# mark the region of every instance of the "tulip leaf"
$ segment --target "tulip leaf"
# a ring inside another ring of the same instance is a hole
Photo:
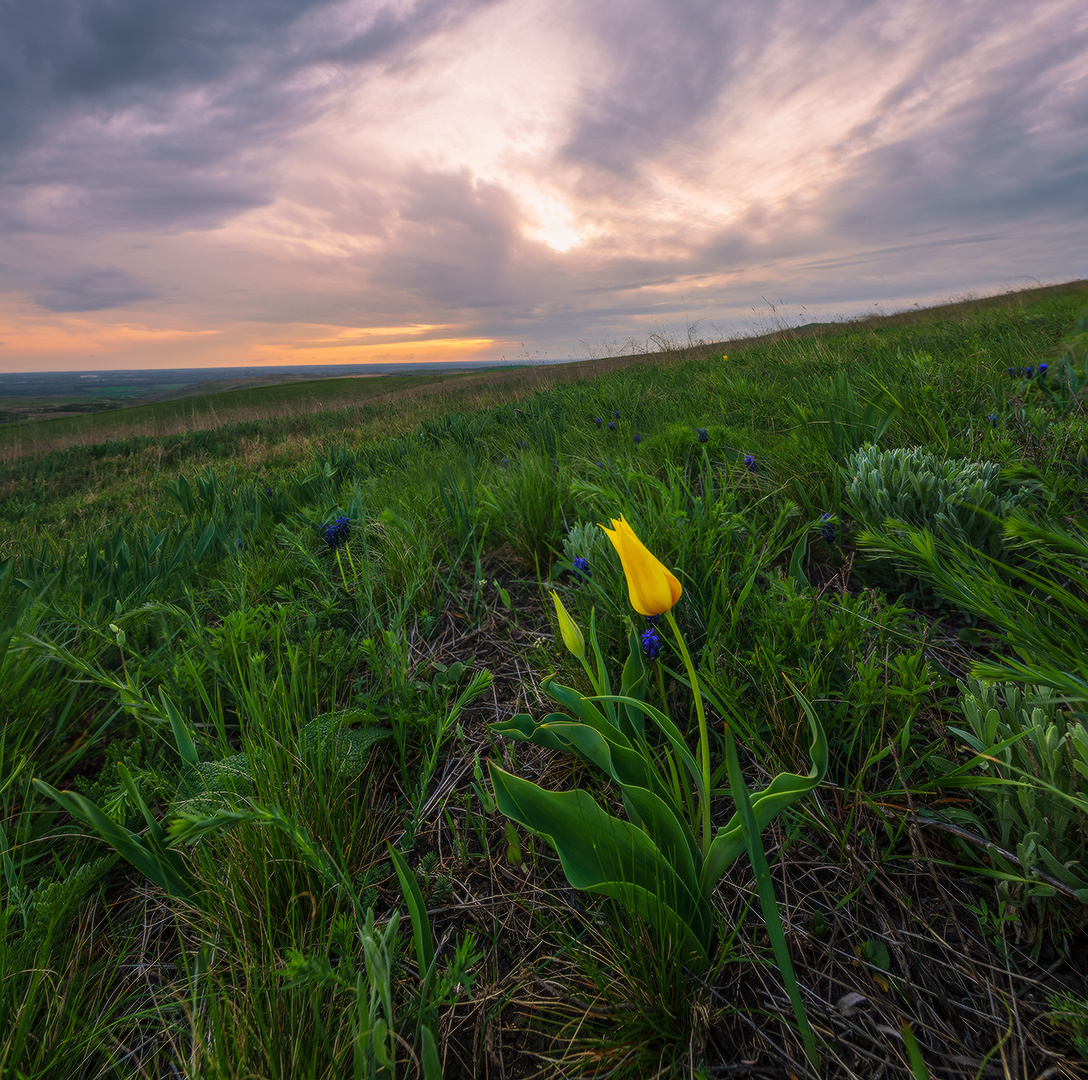
[[[648,677],[638,636],[632,628],[629,637],[629,655],[624,667],[621,682],[621,696],[640,702],[644,699]],[[620,727],[628,737],[641,743],[645,741],[645,711],[640,707],[633,704],[624,704],[620,713]]]
[[[603,695],[590,699],[585,698],[575,690],[557,683],[551,676],[543,680],[541,687],[548,695],[566,707],[584,723],[590,725],[610,741],[614,741],[618,731],[596,707],[595,702],[602,701],[610,704],[614,702],[637,709],[645,716],[649,716],[663,732],[698,786],[702,789],[702,773],[675,723],[666,714],[642,701],[618,695]],[[500,726],[497,731],[506,734]]]
[[[491,730],[497,734],[519,741],[530,741],[543,748],[571,753],[574,749],[569,740],[558,730],[553,729],[556,724],[570,724],[572,719],[564,714],[551,713],[538,723],[528,714],[518,714],[506,721],[492,725]]]
[[[541,689],[551,697],[577,716],[583,722],[602,732],[607,729],[617,730],[616,725],[607,719],[595,703],[598,699],[585,698],[578,691],[555,682],[553,675],[542,680]],[[602,700],[611,701],[610,697]]]
[[[510,721],[493,727],[494,731],[507,737],[531,742],[542,747],[576,753],[597,766],[621,786],[634,785],[650,789],[669,806],[672,813],[682,820],[673,792],[645,756],[641,746],[632,746],[629,740],[618,731],[607,726],[602,732],[577,722],[562,714],[549,714],[538,725],[527,714],[519,714]],[[689,830],[689,840],[694,852],[698,844]]]
[[[633,783],[646,786],[652,783],[653,772],[643,756],[630,746],[619,732],[603,733],[579,723],[564,714],[549,714],[524,738],[538,745],[548,747],[554,746],[577,754],[596,765],[620,784]],[[494,729],[500,734],[518,738],[501,725]]]
[[[611,687],[609,677],[608,666],[605,661],[600,648],[596,631],[595,614],[595,606],[591,609],[590,622],[590,640],[597,664],[598,677],[596,685],[605,694],[611,694]],[[613,724],[616,718],[613,717]]]
[[[621,786],[626,804],[628,792],[643,792],[658,803],[657,813],[664,814],[677,823],[691,858],[702,861],[697,842],[677,805],[672,793],[656,770],[634,749],[616,740],[608,740],[592,730],[569,721],[565,724],[553,724],[550,730],[560,732],[569,740],[572,749],[597,766]],[[646,825],[640,797],[634,804],[635,811]],[[651,828],[645,829],[660,845],[660,840]],[[628,805],[629,813],[633,806]]]
[[[805,710],[813,740],[810,750],[812,766],[807,776],[783,772],[777,775],[768,787],[750,795],[751,805],[757,827],[760,832],[781,812],[812,790],[822,781],[828,767],[829,753],[826,735],[807,701],[797,694]],[[716,834],[710,846],[702,872],[703,889],[709,889],[717,881],[727,868],[746,848],[741,816],[738,811]]]
[[[697,962],[706,963],[710,932],[709,906],[677,872],[646,832],[609,814],[585,791],[548,792],[489,763],[489,769],[499,810],[544,839],[557,851],[568,881],[575,888],[595,892],[617,900],[677,944]],[[642,807],[651,814],[652,801],[646,800]],[[675,835],[669,843],[676,852]]]
[[[624,803],[630,817],[643,829],[672,867],[685,883],[692,896],[699,897],[702,918],[709,925],[709,909],[705,895],[700,894],[699,873],[703,859],[693,833],[673,806],[646,788],[630,785],[623,788]]]
[[[694,756],[688,748],[684,737],[670,717],[656,708],[645,703],[628,701],[628,699],[615,698],[623,704],[635,704],[656,723],[691,776],[702,797],[706,797],[702,772]]]

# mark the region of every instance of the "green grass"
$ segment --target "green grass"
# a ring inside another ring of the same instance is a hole
[[[1085,935],[1088,599],[1088,366],[1084,282],[917,312],[577,365],[439,378],[328,380],[0,428],[0,1074],[4,1077],[502,1076],[683,1076],[812,1075],[743,858],[713,888],[710,968],[696,973],[649,927],[568,885],[553,849],[497,812],[485,761],[556,791],[582,787],[620,814],[618,792],[563,753],[499,738],[493,730],[521,712],[544,717],[543,676],[590,691],[558,636],[549,587],[585,629],[592,616],[616,685],[632,618],[622,571],[597,524],[623,514],[685,589],[674,611],[706,689],[715,828],[731,817],[721,725],[732,723],[747,784],[758,790],[780,770],[807,770],[808,726],[794,690],[810,700],[831,746],[825,781],[762,833],[792,962],[826,1077],[915,1076],[1035,1075],[1044,1060],[1072,1077],[1083,1064],[1083,1025],[1054,1021],[1056,1003],[1088,999],[1077,951]],[[665,647],[647,693],[695,741],[695,717],[680,658]],[[999,681],[997,720],[980,711],[977,676]],[[346,546],[328,547],[323,530],[341,515],[351,522]],[[386,844],[403,853],[415,881],[401,881]]]
[[[361,406],[409,388],[417,389],[441,387],[467,376],[438,374],[309,380],[285,384],[192,395],[149,404],[135,404],[78,417],[61,417],[0,426],[0,457],[18,456],[73,444],[80,445],[138,437],[156,438],[175,433],[209,428],[246,420],[302,415],[350,405]]]

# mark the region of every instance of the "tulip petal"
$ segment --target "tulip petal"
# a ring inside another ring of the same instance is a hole
[[[660,615],[672,608],[681,596],[682,588],[676,577],[643,545],[623,516],[619,520],[611,519],[612,530],[600,525],[614,546],[620,558],[627,581],[631,603],[636,611],[644,615]]]

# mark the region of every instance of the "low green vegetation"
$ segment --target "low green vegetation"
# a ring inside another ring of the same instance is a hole
[[[6,455],[0,471],[0,1076],[13,1078],[654,1077],[1079,1077],[1088,1069],[1088,282],[912,313],[638,358],[386,388],[383,397],[281,411],[267,396],[220,402],[176,429],[139,432],[120,411],[73,418],[52,450]],[[668,598],[632,610],[631,565]],[[623,519],[641,547],[598,528]]]
[[[22,412],[91,412],[90,416],[63,415],[0,424],[0,458],[7,459],[39,454],[68,446],[89,446],[128,439],[156,439],[224,426],[246,427],[246,421],[258,421],[256,428],[275,435],[275,423],[331,409],[342,413],[348,406],[371,418],[382,415],[381,403],[402,392],[441,392],[457,386],[471,376],[456,374],[398,375],[293,381],[282,384],[169,396],[166,400],[127,404],[117,388],[103,387],[104,395],[74,402],[62,400],[48,406],[16,398],[7,399],[8,410],[1,409],[5,402],[0,398],[0,420],[19,420],[21,414],[10,407],[20,403]]]

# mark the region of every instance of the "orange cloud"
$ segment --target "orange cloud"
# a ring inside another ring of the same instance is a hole
[[[96,369],[124,368],[242,366],[253,363],[290,365],[434,362],[489,358],[513,344],[491,338],[448,334],[455,327],[438,324],[408,324],[399,326],[349,327],[310,323],[278,325],[276,340],[268,337],[268,323],[230,323],[212,327],[165,325],[116,319],[116,313],[47,314],[24,299],[10,300],[5,309],[0,307],[0,371],[43,370],[51,368]],[[446,330],[447,336],[426,337]]]
[[[480,359],[485,359],[505,344],[491,338],[464,338],[444,337],[418,340],[367,342],[349,341],[338,344],[339,339],[319,339],[273,345],[256,343],[251,348],[251,352],[260,354],[263,362],[279,362],[287,364],[322,363],[380,363]],[[299,354],[313,349],[315,354],[308,356]],[[277,351],[273,358],[268,355],[269,348]]]
[[[39,365],[42,360],[65,363],[85,358],[100,366],[103,357],[123,355],[137,349],[144,350],[218,336],[219,330],[159,326],[134,321],[114,322],[92,315],[43,315],[20,305],[13,310],[0,311],[0,339],[4,343],[0,353],[0,364],[7,369],[18,363]]]

